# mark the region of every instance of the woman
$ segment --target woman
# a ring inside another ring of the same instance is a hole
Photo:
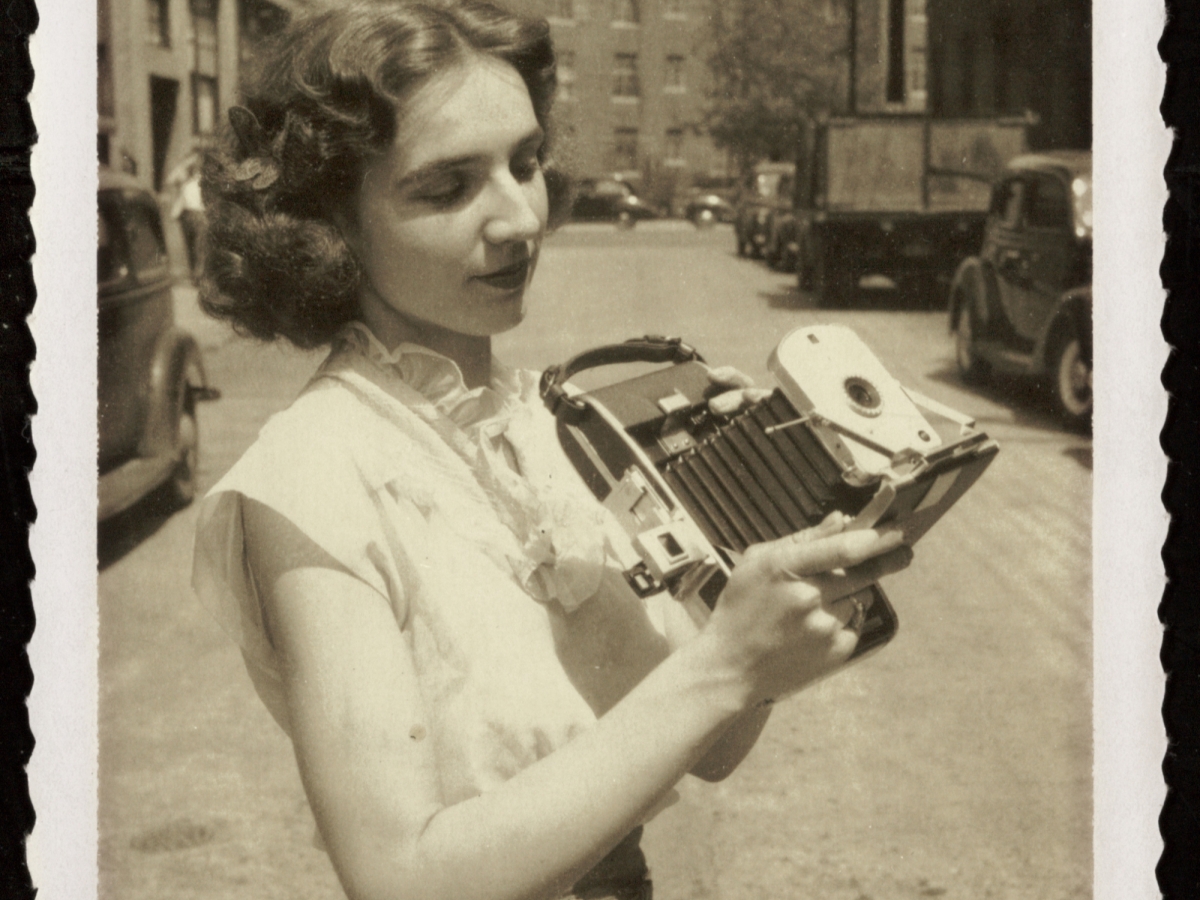
[[[517,325],[551,210],[543,167],[555,65],[546,24],[515,18],[479,0],[450,4],[390,0],[346,7],[297,22],[282,36],[247,106],[230,114],[237,140],[207,167],[206,196],[212,217],[206,308],[252,334],[312,346],[331,342],[332,353],[294,405],[268,422],[256,443],[205,499],[199,527],[195,584],[239,642],[256,688],[291,740],[320,834],[350,898],[455,898],[649,897],[649,881],[637,841],[641,823],[670,800],[673,787],[689,770],[709,779],[724,777],[753,745],[773,700],[839,666],[855,647],[850,594],[908,563],[897,534],[842,533],[842,519],[748,553],[701,631],[669,596],[639,600],[611,557],[622,535],[564,460],[531,373],[508,370],[491,357],[491,336]]]

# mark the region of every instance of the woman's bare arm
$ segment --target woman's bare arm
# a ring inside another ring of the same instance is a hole
[[[435,754],[407,642],[385,598],[355,578],[323,563],[288,522],[264,507],[247,502],[245,522],[250,562],[262,592],[274,644],[281,657],[296,754],[306,791],[342,882],[352,900],[549,898],[562,894],[647,814],[734,721],[761,700],[796,687],[839,663],[853,649],[854,639],[822,605],[822,589],[827,596],[904,565],[908,559],[894,553],[863,564],[835,585],[796,576],[788,552],[754,554],[743,567],[748,575],[733,579],[706,630],[662,663],[586,733],[491,792],[448,807],[440,796]],[[889,548],[887,539],[870,546],[860,538],[857,546],[838,547],[804,565],[851,565]]]

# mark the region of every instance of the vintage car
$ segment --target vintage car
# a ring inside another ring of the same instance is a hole
[[[717,222],[726,223],[733,221],[735,214],[734,206],[724,195],[724,191],[701,188],[691,188],[685,196],[682,206],[682,217],[698,226]]]
[[[103,521],[125,510],[161,486],[174,506],[186,505],[195,496],[199,446],[196,403],[219,395],[207,382],[199,349],[193,337],[174,326],[171,271],[159,209],[154,197],[129,176],[101,170],[98,195],[98,383],[99,477],[98,518]]]
[[[576,221],[613,221],[620,227],[631,228],[640,220],[659,217],[659,211],[640,199],[629,183],[613,178],[583,179],[576,183],[571,218]]]
[[[1011,161],[994,185],[980,254],[967,258],[957,269],[950,292],[949,327],[955,337],[957,365],[965,379],[978,380],[999,372],[1039,378],[1058,414],[1072,426],[1088,427],[1092,411],[1092,197],[1091,154],[1084,151],[1057,151],[1019,156]]]
[[[739,256],[762,257],[768,239],[770,219],[775,213],[791,209],[794,190],[795,166],[790,163],[777,163],[767,162],[756,165],[745,182],[737,198],[734,222],[736,249]]]

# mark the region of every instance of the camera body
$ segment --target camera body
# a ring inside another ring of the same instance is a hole
[[[768,397],[729,417],[712,413],[707,402],[716,389],[700,356],[678,341],[650,338],[590,351],[543,375],[542,394],[557,417],[560,443],[585,482],[628,532],[635,555],[627,560],[626,579],[641,596],[668,589],[676,597],[698,596],[711,609],[742,552],[755,543],[776,539],[815,525],[836,509],[852,517],[851,529],[884,526],[901,529],[910,545],[923,535],[982,474],[999,449],[969,418],[901,386],[850,328],[826,325],[796,329],[782,339],[767,364],[780,385]],[[584,367],[639,360],[676,364],[584,393],[572,390],[565,380]],[[895,633],[898,620],[882,591],[874,585],[856,656],[885,644]]]

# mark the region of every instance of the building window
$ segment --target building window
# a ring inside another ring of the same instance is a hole
[[[663,9],[664,17],[670,19],[687,19],[686,0],[664,0]]]
[[[97,90],[98,114],[102,117],[112,117],[115,113],[114,78],[110,49],[111,35],[110,10],[108,0],[97,0],[97,73],[98,77]]]
[[[612,22],[616,25],[636,25],[639,21],[639,17],[637,4],[637,0],[612,0]]]
[[[973,34],[964,33],[960,36],[959,45],[959,54],[961,65],[961,69],[959,77],[961,85],[960,105],[958,111],[962,115],[973,115],[978,113],[977,105],[976,86],[977,75],[976,70],[976,62],[977,50]]]
[[[194,71],[203,75],[216,77],[218,71],[218,46],[217,7],[216,0],[190,0],[194,48]]]
[[[98,43],[97,50],[98,87],[97,93],[98,115],[109,118],[115,114],[115,101],[112,65],[108,45],[104,43]]]
[[[886,88],[886,101],[892,103],[903,103],[905,99],[905,0],[888,0]]]
[[[665,160],[668,165],[682,165],[684,161],[683,145],[684,137],[683,130],[678,128],[675,128],[666,130],[665,141]]]
[[[638,132],[636,128],[616,128],[614,134],[613,169],[618,172],[636,170],[638,165]]]
[[[146,0],[147,36],[149,43],[163,47],[170,47],[170,39],[169,0]]]
[[[552,9],[550,14],[550,18],[568,21],[573,21],[575,18],[574,0],[552,0]]]
[[[686,91],[685,76],[685,57],[678,55],[670,55],[666,57],[665,91],[675,93],[682,93]]]
[[[557,99],[564,101],[574,100],[574,87],[576,79],[575,62],[575,52],[571,50],[560,50],[557,55]]]
[[[193,132],[198,135],[212,135],[215,131],[219,106],[218,85],[216,77],[193,73],[192,78],[193,113]]]
[[[190,0],[194,63],[191,81],[193,108],[193,132],[198,135],[209,135],[215,132],[219,108],[218,83],[219,46],[218,41],[217,0]]]
[[[612,93],[613,97],[636,98],[640,95],[640,90],[637,69],[637,54],[616,54],[614,58],[613,73],[613,88]]]

